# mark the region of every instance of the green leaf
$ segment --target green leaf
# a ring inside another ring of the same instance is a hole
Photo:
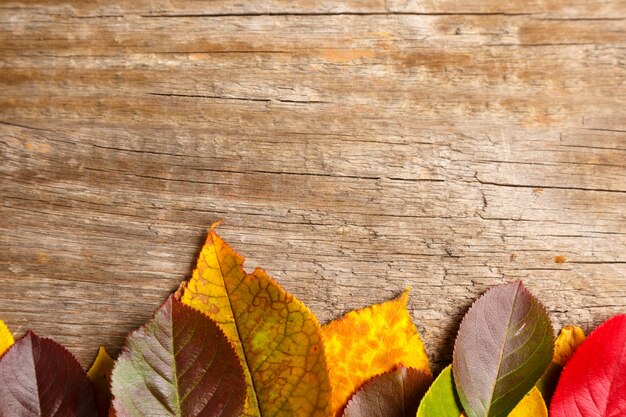
[[[171,297],[157,311],[153,319],[141,328],[129,335],[127,342],[114,368],[112,379],[113,403],[118,417],[159,417],[163,416],[192,417],[232,417],[239,416],[243,408],[246,387],[242,368],[233,347],[215,322],[195,309],[188,307]]]
[[[552,361],[549,366],[546,370],[543,375],[537,383],[536,386],[541,393],[545,400],[548,406],[550,402],[558,383],[559,378],[562,372],[563,368],[562,366]]]
[[[428,391],[421,402],[417,413],[417,417],[459,417],[462,411],[462,407],[455,389],[452,374],[452,365],[450,365],[441,372]]]
[[[343,413],[343,417],[414,417],[420,401],[433,379],[430,375],[414,368],[407,368],[403,366],[399,366],[390,371],[374,377],[361,386],[349,401]]]
[[[15,343],[0,360],[0,417],[59,417],[63,416],[80,417],[93,417],[98,415],[92,385],[74,356],[63,347],[50,339],[40,337],[29,331],[26,335]]]
[[[552,326],[545,309],[537,299],[531,295],[520,281],[493,287],[475,302],[463,319],[455,344],[453,359],[453,372],[455,384],[463,407],[469,417],[506,417],[531,389],[542,375],[551,361],[554,348],[554,338]]]

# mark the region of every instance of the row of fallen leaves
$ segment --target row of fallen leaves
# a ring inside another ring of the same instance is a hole
[[[610,318],[586,339],[581,328],[565,326],[555,343],[553,329],[545,309],[520,281],[496,286],[479,298],[465,315],[456,338],[452,364],[443,370],[434,381],[424,346],[407,309],[408,290],[392,301],[357,310],[322,327],[306,306],[285,291],[260,268],[249,274],[243,270],[243,258],[230,248],[214,231],[212,226],[192,277],[157,310],[152,320],[128,336],[126,344],[115,362],[102,347],[87,374],[72,355],[56,342],[29,332],[15,343],[7,327],[0,320],[0,417],[31,416],[125,416],[368,417],[416,416],[421,417],[547,417],[549,404],[551,417],[599,416],[613,417],[626,415],[626,313]]]

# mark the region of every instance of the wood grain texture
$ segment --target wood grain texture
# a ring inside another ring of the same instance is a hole
[[[410,308],[437,370],[451,360],[451,347],[461,316],[472,301],[490,285],[519,278],[548,306],[556,328],[572,322],[588,329],[626,308],[626,7],[625,1],[534,0],[523,2],[434,0],[308,1],[199,1],[60,2],[32,1],[0,3],[0,194],[0,316],[19,335],[29,328],[65,344],[85,366],[96,354],[100,343],[116,354],[126,333],[148,320],[154,310],[190,273],[211,221],[225,218],[220,234],[247,258],[248,267],[263,266],[287,289],[309,305],[323,322],[352,309],[388,299],[411,285]]]

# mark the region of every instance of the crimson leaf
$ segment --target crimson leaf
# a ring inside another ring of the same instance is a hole
[[[623,417],[626,413],[626,314],[621,314],[608,320],[594,331],[579,348],[571,359],[566,365],[562,373],[550,406],[550,416],[557,417]]]
[[[162,416],[209,417],[235,417],[240,415],[243,408],[246,389],[243,371],[238,358],[231,344],[215,322],[200,312],[181,303],[172,296],[157,310],[153,319],[142,327],[129,335],[127,342],[113,370],[112,382],[113,402],[117,417]]]
[[[0,359],[0,417],[92,417],[98,415],[92,386],[85,373],[73,355],[60,345],[49,339],[39,337],[30,331],[22,338]]]
[[[462,321],[456,341],[453,356],[453,369],[454,379],[461,402],[468,417],[506,417],[530,390],[542,375],[551,361],[554,348],[554,337],[550,320],[544,308],[536,298],[531,295],[520,281],[493,287],[474,303]]]

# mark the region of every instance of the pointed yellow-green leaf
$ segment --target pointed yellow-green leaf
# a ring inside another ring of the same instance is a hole
[[[225,243],[214,231],[214,224],[202,249],[193,276],[184,288],[181,301],[186,304],[201,311],[219,323],[227,336],[233,343],[242,362],[247,383],[247,399],[244,409],[244,417],[328,417],[330,413],[330,387],[320,325],[311,311],[292,295],[287,293],[264,270],[256,269],[251,273],[246,273],[243,268],[244,259]]]
[[[0,320],[0,357],[14,344],[14,339],[11,333],[8,328],[2,320]]]
[[[87,373],[87,377],[92,383],[94,387],[97,406],[103,416],[107,414],[111,404],[111,389],[110,391],[111,375],[114,364],[113,360],[108,354],[102,345],[99,349],[97,356]]]
[[[462,407],[457,395],[452,376],[452,366],[448,365],[440,374],[431,386],[421,402],[418,410],[417,417],[459,417],[462,412]]]

